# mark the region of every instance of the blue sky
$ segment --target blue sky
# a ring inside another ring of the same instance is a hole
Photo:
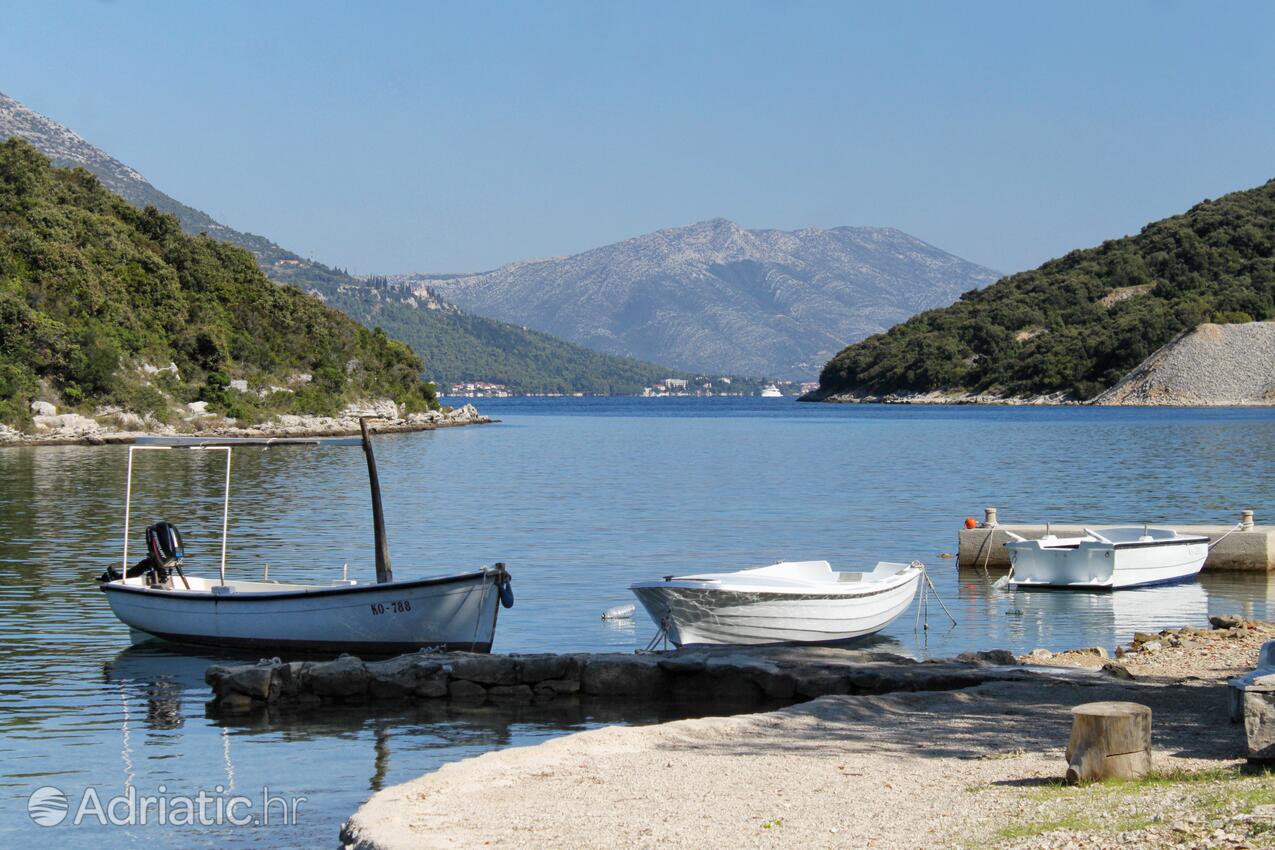
[[[0,90],[72,128],[148,177],[157,187],[239,229],[261,233],[300,253],[359,272],[480,270],[522,258],[575,252],[652,230],[723,215],[751,228],[890,224],[973,261],[1009,272],[1120,235],[1200,201],[1275,178],[1275,3],[1060,3],[570,2],[516,3],[8,2],[0,16]]]

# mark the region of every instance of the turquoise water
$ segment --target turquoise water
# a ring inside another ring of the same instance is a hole
[[[377,448],[396,578],[505,561],[514,577],[517,605],[501,615],[496,651],[630,649],[644,645],[655,630],[644,618],[605,624],[599,612],[631,600],[625,588],[636,579],[692,570],[733,569],[780,559],[825,558],[840,568],[890,560],[924,560],[959,624],[952,628],[931,605],[929,630],[916,630],[910,612],[885,631],[888,647],[917,656],[950,655],[970,648],[1111,645],[1137,630],[1204,623],[1209,614],[1238,613],[1265,618],[1275,587],[1264,577],[1209,575],[1183,585],[1104,595],[994,592],[981,574],[936,556],[953,551],[960,521],[996,504],[1002,521],[1232,523],[1246,507],[1267,523],[1275,514],[1275,412],[1260,410],[1149,410],[845,407],[756,399],[511,399],[480,402],[501,424],[380,438]],[[129,649],[126,631],[111,615],[92,578],[120,557],[125,449],[51,447],[0,450],[0,724],[0,834],[8,844],[53,839],[58,847],[205,846],[333,846],[340,821],[377,787],[403,781],[459,757],[607,722],[661,720],[653,713],[455,712],[440,710],[327,713],[320,719],[224,724],[205,714],[202,672],[211,659],[149,647]],[[372,579],[371,532],[363,457],[356,449],[238,449],[234,457],[229,569],[253,577],[269,561],[271,578],[331,579],[348,563],[351,577]],[[141,793],[194,793],[201,788],[308,797],[293,827],[36,827],[27,815],[27,798],[37,786],[57,785],[75,802],[91,783],[108,798],[132,783]],[[174,451],[138,459],[134,524],[169,519],[185,532],[191,571],[215,570],[221,522],[221,459]]]

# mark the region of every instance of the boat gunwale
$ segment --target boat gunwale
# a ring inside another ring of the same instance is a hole
[[[683,583],[691,580],[682,579],[636,582],[630,585],[630,591],[636,593],[642,590],[670,590],[687,591],[704,594],[731,594],[758,597],[762,596],[773,597],[777,599],[753,600],[757,603],[779,599],[824,601],[866,598],[899,590],[920,579],[923,574],[923,570],[909,567],[917,572],[913,575],[907,576],[901,571],[880,582],[857,582],[858,588],[847,585],[845,593],[830,593],[828,589],[817,585],[812,585],[809,591],[798,589],[746,589],[720,586],[716,587],[701,586],[707,582],[698,582],[699,586]]]
[[[1103,542],[1092,538],[1081,538],[1078,542],[1060,545],[1030,545],[1045,543],[1040,538],[1022,541],[1011,541],[1005,545],[1012,550],[1038,551],[1073,551],[1078,549],[1083,542],[1097,543],[1099,547],[1109,547],[1116,549],[1152,548],[1162,546],[1211,543],[1211,536],[1182,536],[1148,541]]]
[[[328,596],[341,596],[378,591],[382,592],[413,589],[434,585],[468,582],[491,575],[496,576],[500,574],[493,570],[477,570],[469,573],[392,582],[329,587],[317,586],[312,590],[262,591],[258,592],[217,594],[211,590],[199,591],[153,587],[139,587],[122,584],[118,581],[102,583],[99,587],[104,593],[119,592],[144,595],[159,598],[177,598],[195,600],[211,600],[215,602],[246,601],[275,601],[291,599],[309,599]]]

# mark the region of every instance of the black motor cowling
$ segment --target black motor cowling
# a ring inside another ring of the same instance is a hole
[[[167,522],[160,522],[146,528],[145,536],[148,553],[146,557],[128,569],[128,575],[145,577],[148,584],[161,584],[168,579],[170,570],[176,567],[180,573],[180,563],[184,555],[184,546],[180,532],[175,525]],[[124,576],[114,567],[109,567],[98,579],[100,583],[118,580]]]
[[[149,558],[157,568],[166,570],[176,565],[184,556],[184,550],[182,538],[180,532],[175,525],[167,522],[160,522],[150,526],[146,530],[146,539]]]

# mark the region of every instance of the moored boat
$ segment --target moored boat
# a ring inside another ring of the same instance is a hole
[[[655,623],[675,645],[710,644],[831,643],[868,635],[883,629],[908,608],[915,596],[925,573],[920,565],[882,562],[869,571],[834,571],[828,561],[785,562],[734,572],[695,574],[634,583],[630,588]]]
[[[1108,528],[1097,531],[1086,528],[1084,536],[1061,538],[1051,535],[1033,541],[1011,533],[1012,540],[1006,544],[1011,564],[1009,583],[1010,588],[1114,589],[1152,585],[1190,579],[1200,572],[1208,553],[1210,537],[1179,534],[1175,529],[1144,526]]]
[[[500,607],[513,605],[510,577],[503,564],[407,580],[394,581],[385,534],[374,458],[365,422],[362,439],[310,440],[154,440],[130,447],[125,512],[124,552],[121,570],[110,569],[99,578],[100,586],[116,616],[129,627],[134,642],[157,639],[192,645],[244,649],[284,649],[303,652],[401,653],[427,648],[487,652],[491,649]],[[368,462],[376,546],[376,584],[365,584],[345,578],[322,584],[226,579],[226,558],[232,445],[271,444],[363,445]],[[225,451],[226,481],[220,572],[214,579],[184,573],[185,552],[180,533],[172,524],[159,523],[146,529],[147,556],[130,567],[128,553],[133,458],[135,450],[183,448]]]

